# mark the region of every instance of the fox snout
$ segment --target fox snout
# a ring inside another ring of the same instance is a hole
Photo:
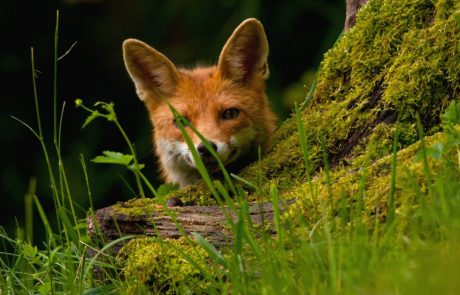
[[[236,158],[234,157],[238,152],[238,147],[225,143],[216,143],[213,141],[208,140],[208,146],[202,142],[195,146],[195,148],[201,160],[210,172],[214,172],[219,170],[218,161],[225,165],[233,161]],[[194,159],[190,150],[189,149],[185,156],[186,160],[192,167],[196,168],[196,164]]]
[[[213,158],[211,151],[202,143],[200,143],[196,148],[199,155],[205,164],[208,162],[211,162]],[[210,147],[216,152],[217,152],[217,145],[212,141],[208,141]]]

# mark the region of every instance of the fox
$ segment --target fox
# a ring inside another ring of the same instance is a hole
[[[162,53],[142,41],[130,38],[125,40],[122,45],[124,62],[128,73],[134,83],[137,95],[146,107],[153,127],[152,132],[154,151],[157,157],[162,181],[175,184],[182,188],[195,182],[201,178],[191,151],[183,137],[176,118],[170,107],[174,109],[200,134],[206,139],[225,167],[244,167],[257,155],[259,148],[264,152],[270,147],[273,133],[276,127],[277,118],[270,105],[265,88],[265,83],[269,76],[268,59],[268,42],[262,23],[254,18],[250,18],[243,21],[233,32],[223,47],[216,64],[211,66],[197,66],[191,69],[178,67]],[[217,161],[190,125],[185,125],[185,131],[190,138],[200,158],[210,173],[216,173],[220,170]]]

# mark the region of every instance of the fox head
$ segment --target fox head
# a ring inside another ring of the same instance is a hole
[[[216,66],[198,67],[190,70],[176,67],[166,56],[143,42],[135,39],[125,40],[123,44],[124,61],[128,72],[134,82],[137,94],[147,107],[153,127],[154,144],[164,179],[168,182],[172,182],[184,186],[196,181],[199,177],[191,151],[185,142],[168,103],[195,128],[201,135],[205,137],[224,165],[228,165],[241,161],[246,161],[248,154],[259,146],[263,149],[269,145],[276,119],[270,108],[265,91],[265,80],[269,77],[268,60],[268,44],[263,27],[257,19],[247,19],[238,26],[228,40],[222,50]],[[189,126],[185,130],[190,137],[203,162],[211,173],[218,169],[217,163],[199,137]]]

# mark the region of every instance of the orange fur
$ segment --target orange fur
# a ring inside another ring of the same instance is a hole
[[[265,91],[265,81],[268,77],[268,45],[262,25],[256,19],[248,19],[238,26],[223,48],[217,65],[210,67],[200,67],[190,70],[177,68],[168,58],[143,42],[133,39],[126,40],[123,45],[125,63],[128,71],[135,84],[138,96],[143,100],[149,112],[151,121],[154,127],[153,134],[155,149],[165,181],[177,183],[181,186],[188,185],[199,178],[180,131],[174,124],[174,117],[164,99],[170,104],[183,116],[209,141],[215,142],[218,155],[225,164],[237,162],[245,156],[251,147],[260,146],[265,150],[270,144],[272,134],[275,128],[276,117],[270,108]],[[190,128],[185,128],[197,149],[201,142],[199,138]],[[203,152],[204,163],[210,166],[215,163]]]

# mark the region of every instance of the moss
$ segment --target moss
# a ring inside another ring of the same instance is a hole
[[[157,203],[159,203],[157,200],[148,198],[137,198],[133,199],[123,202],[119,202],[116,204],[111,206],[112,210],[112,214],[114,217],[118,215],[136,216],[141,215],[149,215],[155,211],[162,210],[162,206]]]
[[[381,219],[385,219],[387,214],[391,179],[392,156],[389,155],[356,167],[344,166],[339,167],[333,171],[330,178],[331,188],[329,193],[326,175],[319,175],[312,183],[315,194],[311,194],[310,183],[305,183],[296,187],[289,193],[290,197],[294,197],[298,200],[295,205],[291,206],[285,218],[291,219],[297,215],[307,216],[312,222],[316,222],[315,216],[323,216],[329,212],[331,203],[338,211],[341,207],[340,203],[344,197],[347,207],[359,206],[360,197],[362,198],[365,215],[365,220],[376,214],[377,209]],[[395,197],[398,214],[410,215],[413,205],[418,202],[415,192],[419,188],[423,193],[426,188],[426,177],[421,160],[413,160],[420,149],[420,141],[397,153],[396,175],[397,179],[395,191]],[[424,139],[425,145],[430,146],[438,142],[443,142],[447,135],[443,133],[438,133]],[[439,171],[439,162],[429,158],[428,163],[431,171]]]
[[[201,181],[193,185],[188,186],[178,191],[172,193],[166,196],[166,198],[175,197],[179,197],[183,202],[187,202],[191,204],[201,205],[206,206],[212,205],[216,205],[216,201],[212,197],[211,192],[207,188],[204,182]]]
[[[155,293],[168,294],[185,293],[189,292],[194,293],[206,293],[210,283],[203,280],[202,276],[195,266],[189,261],[191,260],[202,268],[207,268],[206,262],[207,254],[203,249],[197,246],[191,245],[183,238],[175,240],[162,240],[150,238],[138,238],[131,241],[121,249],[116,259],[122,269],[122,274],[133,290],[141,286],[146,285]]]

